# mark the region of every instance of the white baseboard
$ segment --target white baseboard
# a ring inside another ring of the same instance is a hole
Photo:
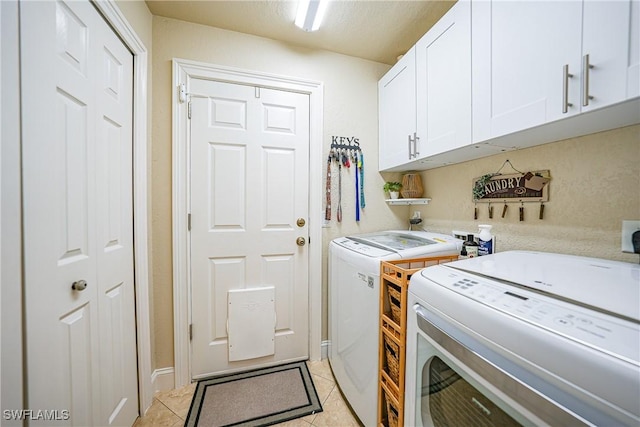
[[[151,381],[154,393],[160,391],[164,391],[171,390],[175,388],[174,375],[174,367],[168,367],[164,368],[156,369],[151,376]]]
[[[321,342],[321,359],[327,359],[328,357],[328,350],[330,343],[330,341],[329,340],[325,340]]]

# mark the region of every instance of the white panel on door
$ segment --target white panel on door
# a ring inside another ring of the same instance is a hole
[[[122,347],[122,343],[126,342],[124,329],[126,321],[123,317],[125,312],[124,305],[125,290],[122,283],[120,283],[105,293],[104,305],[103,305],[105,313],[104,320],[108,325],[109,334],[103,337],[101,344],[101,352],[105,352],[108,356],[103,358],[103,369],[107,370],[110,374],[106,377],[107,382],[103,386],[104,395],[102,397],[110,411],[108,415],[109,423],[113,421],[126,401],[126,398],[121,398],[124,394],[126,380],[123,360],[126,360],[126,356]]]
[[[88,51],[88,31],[84,22],[65,4],[59,1],[56,5],[57,50],[59,55],[74,68],[79,71],[82,75],[86,75]]]
[[[60,257],[57,265],[64,265],[87,257],[88,231],[87,157],[86,139],[87,135],[87,116],[86,105],[65,92],[58,90],[57,95],[58,106],[56,110],[57,117],[54,141],[61,145],[55,152],[63,158],[57,159],[56,175],[52,178],[56,180],[57,188],[59,192],[59,200],[66,201],[61,207],[65,209],[64,213],[58,217],[63,221],[57,226],[62,238],[58,241],[64,245],[60,250]]]
[[[228,349],[229,353],[228,357],[230,362],[253,359],[273,355],[275,351],[275,298],[274,287],[264,287],[260,288],[229,290],[228,295],[228,318],[229,332]]]
[[[111,51],[105,47],[104,50],[104,85],[105,91],[119,101],[119,95],[121,91],[123,67],[121,64]]]
[[[263,229],[294,229],[290,219],[294,218],[294,200],[290,195],[294,193],[295,171],[295,154],[294,150],[268,148],[263,151],[263,164],[262,169],[264,174],[262,194],[266,196],[263,199],[265,206],[263,211],[265,215]]]
[[[286,254],[282,255],[262,256],[262,275],[265,284],[274,285],[276,290],[275,298],[277,319],[276,330],[279,335],[291,331],[294,323],[294,297],[295,292],[294,279],[295,275],[294,260],[293,254]]]
[[[103,177],[104,182],[99,184],[99,188],[106,197],[107,206],[104,207],[104,212],[107,216],[106,225],[104,228],[107,233],[105,237],[105,250],[114,250],[122,246],[119,243],[122,231],[120,218],[122,214],[121,183],[121,168],[122,130],[119,124],[105,117],[103,122],[105,139],[102,149],[106,151],[103,160],[106,160],[106,170]]]
[[[209,143],[209,171],[209,229],[213,231],[222,229],[226,231],[235,230],[243,230],[245,226],[246,200],[245,191],[246,148],[242,146],[216,143]]]
[[[66,353],[59,360],[68,361],[68,365],[57,367],[66,371],[62,377],[71,379],[69,383],[70,390],[64,390],[68,397],[70,404],[68,409],[72,415],[74,425],[93,425],[93,416],[91,406],[84,403],[88,401],[91,402],[92,388],[92,361],[90,308],[87,304],[61,317],[60,321],[64,332],[60,335],[65,341],[61,348]]]
[[[210,317],[209,332],[209,342],[222,341],[226,341],[227,333],[227,295],[229,290],[245,288],[246,278],[246,259],[242,257],[235,258],[224,258],[210,259],[209,278],[209,305],[210,309],[209,313],[214,315]]]
[[[296,113],[295,108],[286,106],[267,104],[263,104],[264,118],[264,132],[273,132],[293,134],[296,132],[295,125],[295,115]]]
[[[247,109],[246,102],[242,100],[237,100],[217,98],[209,98],[210,119],[209,126],[212,127],[218,127],[240,129],[246,129],[247,117]]]

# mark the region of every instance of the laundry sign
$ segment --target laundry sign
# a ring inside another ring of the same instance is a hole
[[[509,202],[545,202],[549,200],[549,183],[551,179],[549,170],[542,170],[523,173],[509,174],[488,174],[478,177],[473,180],[473,198],[475,202],[496,202],[500,201]]]

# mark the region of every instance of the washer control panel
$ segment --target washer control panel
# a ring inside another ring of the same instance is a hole
[[[495,281],[442,266],[435,266],[429,269],[428,280],[466,297],[553,332],[587,344],[598,349],[624,358],[637,365],[640,358],[640,325],[593,309],[566,302],[551,296],[543,295],[505,283]]]
[[[335,243],[348,249],[370,257],[382,257],[390,255],[394,253],[394,252],[387,250],[374,246],[362,243],[344,236],[343,238],[334,239]]]

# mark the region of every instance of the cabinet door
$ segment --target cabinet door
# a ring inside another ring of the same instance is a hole
[[[637,65],[638,56],[636,52],[630,52],[630,19],[632,2],[637,10],[638,2],[627,0],[616,0],[614,1],[585,1],[583,9],[583,48],[581,109],[583,112],[613,104],[627,99],[627,87],[629,83],[627,76],[629,66]],[[638,47],[637,39],[634,44]],[[635,53],[635,61],[632,59]],[[635,25],[637,31],[637,21]]]
[[[474,141],[480,141],[533,127],[580,112],[580,90],[582,2],[573,1],[500,1],[486,2],[473,2],[473,53]],[[567,79],[566,102],[563,98],[564,66],[573,77]],[[563,114],[563,106],[565,102],[572,104]]]
[[[627,99],[634,98],[640,96],[640,0],[632,0],[630,6],[630,14],[629,43],[629,51],[627,69]]]
[[[416,131],[416,104],[415,81],[415,48],[411,48],[398,62],[378,83],[379,97],[379,170],[386,170],[411,161],[409,149],[409,135],[413,136]]]
[[[418,159],[449,151],[471,143],[471,6],[469,1],[460,1],[421,38],[416,45],[417,133],[419,139],[417,145]]]

